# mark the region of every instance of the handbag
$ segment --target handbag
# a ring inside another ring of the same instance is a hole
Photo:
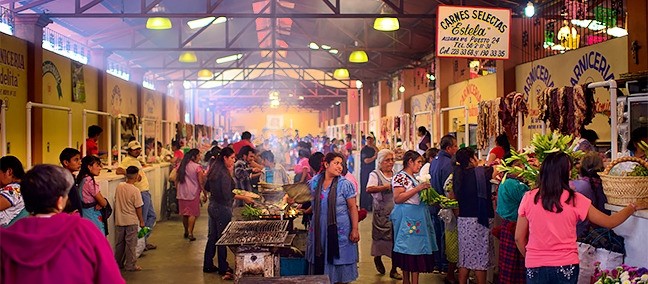
[[[173,168],[169,174],[169,181],[174,182],[176,181],[177,173],[177,167]]]

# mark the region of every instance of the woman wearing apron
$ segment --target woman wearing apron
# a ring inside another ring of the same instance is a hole
[[[433,252],[438,250],[428,206],[420,201],[420,192],[430,187],[429,182],[419,183],[413,176],[421,170],[423,163],[421,155],[411,150],[405,153],[403,160],[404,169],[397,174],[392,180],[392,186],[395,205],[390,217],[394,230],[394,246],[392,254],[392,259],[395,266],[400,267],[403,271],[403,283],[407,284],[411,283],[418,284],[419,273],[428,273],[433,271],[434,263]]]
[[[393,235],[392,224],[389,217],[394,206],[393,195],[391,188],[391,181],[394,174],[393,170],[394,162],[394,153],[390,150],[384,149],[379,151],[377,157],[378,169],[370,173],[367,185],[367,192],[372,194],[373,198],[373,207],[372,238],[371,255],[374,256],[374,261],[377,271],[382,275],[386,272],[380,256],[386,256],[391,258],[393,247]],[[402,277],[397,271],[396,266],[392,265],[390,273],[391,278],[400,280]]]

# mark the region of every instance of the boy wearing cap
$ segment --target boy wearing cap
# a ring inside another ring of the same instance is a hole
[[[129,166],[126,170],[126,182],[121,182],[116,189],[115,196],[115,213],[114,211],[115,220],[116,234],[115,257],[119,266],[124,268],[129,271],[139,271],[143,269],[136,265],[137,259],[136,252],[138,229],[145,226],[142,212],[143,202],[138,188],[133,185],[142,178],[139,174],[140,170],[134,166]]]
[[[131,166],[135,166],[140,170],[138,175],[142,178],[134,184],[140,191],[143,202],[142,210],[145,226],[153,229],[156,219],[156,214],[153,207],[151,195],[149,191],[149,182],[147,176],[142,170],[143,166],[138,158],[141,154],[142,150],[141,144],[137,141],[132,141],[128,143],[127,151],[127,155],[116,170],[116,174],[125,175],[126,173],[126,169]],[[146,247],[147,250],[152,250],[158,248],[154,245],[147,242]],[[150,233],[146,238],[150,237]]]

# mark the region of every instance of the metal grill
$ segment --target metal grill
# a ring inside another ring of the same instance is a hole
[[[269,220],[267,221],[234,221],[229,223],[225,229],[223,233],[224,234],[232,232],[259,232],[282,231],[286,231],[289,223],[289,221],[285,220]]]
[[[262,245],[283,244],[288,236],[288,232],[286,231],[258,232],[250,231],[244,231],[240,232],[229,232],[225,234],[218,240],[217,245]]]

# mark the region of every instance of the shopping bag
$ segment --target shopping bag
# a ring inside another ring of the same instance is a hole
[[[591,278],[593,275],[595,270],[596,254],[596,248],[586,243],[577,242],[579,258],[579,271],[578,284],[591,284]]]
[[[146,238],[138,238],[136,249],[136,257],[139,258],[144,251],[146,246]]]
[[[611,270],[615,269],[622,264],[624,259],[624,255],[616,252],[610,251],[605,249],[597,248],[595,252],[595,261],[600,262],[600,269],[605,270]]]

